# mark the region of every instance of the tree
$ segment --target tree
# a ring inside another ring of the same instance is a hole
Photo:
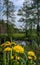
[[[19,20],[19,21],[24,22],[25,26],[25,27],[26,36],[25,34],[26,38],[28,34],[27,31],[29,28],[30,30],[30,38],[31,36],[32,37],[32,33],[32,29],[34,22],[35,18],[33,14],[32,7],[32,0],[30,4],[30,0],[29,1],[25,0],[23,4],[23,6],[20,10],[19,8],[18,15],[22,16],[21,17]],[[32,40],[33,39],[31,37],[31,40],[32,42]]]
[[[2,21],[2,13],[3,9],[2,0],[0,0],[0,18]]]
[[[8,24],[10,23],[8,22],[15,22],[15,16],[14,11],[15,13],[14,6],[13,2],[12,2],[9,0],[3,0],[4,10],[3,12],[6,17],[7,23],[7,34],[9,34],[9,29],[8,31],[9,27]],[[10,20],[11,20],[12,21],[10,21]]]
[[[37,18],[36,17],[37,21],[37,33],[39,31],[39,27],[40,19],[40,0],[33,0],[33,6],[34,8],[33,9],[37,11],[33,13],[36,14]]]
[[[40,26],[40,0],[33,0],[33,4],[32,4],[34,11],[34,13],[37,25],[37,42],[39,46],[40,40],[39,42],[40,37],[39,32],[40,34],[39,24]]]

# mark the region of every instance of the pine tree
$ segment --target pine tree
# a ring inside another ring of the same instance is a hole
[[[40,22],[40,0],[33,0],[33,4],[32,4],[34,11],[34,13],[37,25],[37,42],[39,46],[40,40],[39,42],[40,36],[39,37],[40,30],[39,26]]]
[[[8,24],[9,24],[9,22],[13,23],[12,22],[15,22],[15,15],[14,12],[16,11],[14,10],[14,5],[13,2],[9,0],[3,0],[4,10],[3,12],[6,17],[6,20],[7,20],[7,34],[9,34],[9,27]],[[11,20],[11,21],[10,21]]]
[[[25,0],[23,4],[23,6],[20,10],[19,8],[18,15],[22,16],[21,17],[21,19],[19,19],[19,21],[24,22],[25,26],[25,30],[26,34],[25,36],[27,37],[28,33],[27,31],[29,27],[30,33],[29,31],[30,35],[31,40],[30,40],[32,44],[32,28],[35,21],[35,18],[33,12],[32,8],[33,10],[32,5],[32,0],[30,3],[30,0],[29,1]]]

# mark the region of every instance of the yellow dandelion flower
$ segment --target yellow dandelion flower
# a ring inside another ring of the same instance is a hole
[[[4,47],[11,46],[11,44],[5,44]]]
[[[28,59],[32,59],[32,57],[30,56],[28,56]]]
[[[34,52],[33,51],[29,51],[28,54],[28,59],[36,60],[37,58]]]
[[[35,53],[32,51],[28,51],[28,55],[31,56],[35,56]]]
[[[11,44],[9,43],[11,42],[7,41],[4,43]]]
[[[21,58],[17,56],[16,55],[16,60],[19,60]]]
[[[20,58],[21,57],[18,57],[18,61]]]
[[[3,50],[7,52],[8,52],[12,50],[10,47],[8,47]]]
[[[17,62],[17,65],[19,65],[19,62]]]
[[[14,51],[20,53],[24,53],[24,48],[22,46],[18,45],[16,46],[14,46],[13,49]]]
[[[38,59],[36,58],[38,57],[34,56],[34,60]]]
[[[11,56],[11,60],[14,59],[14,56]]]
[[[11,43],[8,41],[6,41],[6,42],[1,45],[1,46],[6,47],[7,46],[11,46]]]
[[[11,44],[8,40],[7,43],[6,41],[4,47],[9,46],[11,46]]]

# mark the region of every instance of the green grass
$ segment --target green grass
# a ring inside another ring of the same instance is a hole
[[[26,35],[23,33],[15,33],[14,32],[13,37],[24,37]]]
[[[24,39],[25,38],[25,34],[23,33],[16,33],[8,35],[11,37],[9,38],[16,39]],[[0,39],[2,37],[6,38],[7,36],[7,34],[0,34]]]
[[[20,40],[28,39],[29,37],[29,40],[31,35],[30,32],[27,36],[27,38],[25,37],[25,33],[14,33],[9,35],[11,39],[11,37],[14,39],[22,39]],[[37,34],[36,33],[32,33],[32,37],[34,40],[37,36]],[[0,39],[2,37],[6,38],[7,36],[7,34],[0,34]]]
[[[12,36],[16,37],[19,36],[17,37],[22,37],[26,35],[23,33],[14,33],[9,35],[14,35]],[[0,34],[0,38],[2,36],[4,36],[4,37],[8,35],[6,34]]]

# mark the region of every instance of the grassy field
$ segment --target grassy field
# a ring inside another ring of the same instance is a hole
[[[32,35],[32,39],[36,39],[37,35],[36,33],[28,34],[27,33],[27,38],[25,34],[26,33],[12,33],[14,34],[9,34],[9,37],[13,39],[22,40],[30,40],[31,35]],[[5,39],[7,36],[7,34],[0,34],[0,38],[4,37]]]
[[[8,35],[14,39],[22,39],[26,36],[25,35],[24,33],[16,33]],[[2,37],[6,38],[7,36],[7,34],[0,34],[0,39]]]

